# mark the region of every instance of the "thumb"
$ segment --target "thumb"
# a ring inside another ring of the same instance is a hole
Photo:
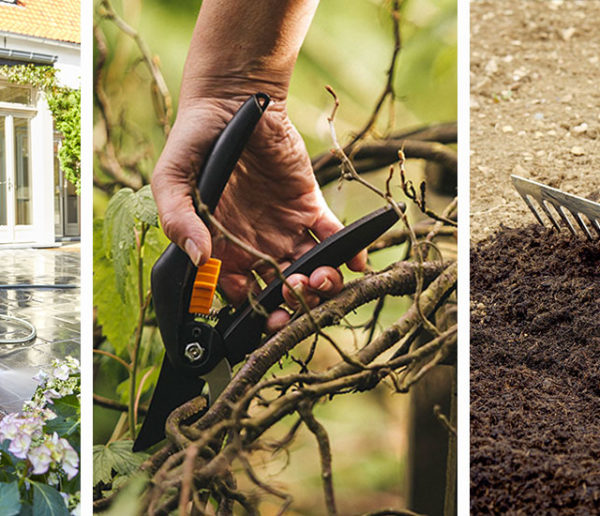
[[[151,184],[154,197],[158,208],[161,225],[167,237],[187,253],[193,263],[197,266],[201,265],[207,261],[211,254],[211,237],[210,232],[196,213],[192,199],[192,187],[183,173],[175,173],[164,168],[157,168],[153,175]]]

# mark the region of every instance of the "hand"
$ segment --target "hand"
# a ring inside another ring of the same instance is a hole
[[[229,231],[256,249],[271,256],[283,269],[315,245],[310,229],[320,241],[344,227],[327,206],[313,174],[309,158],[301,137],[288,118],[283,100],[270,105],[257,126],[220,200],[215,216]],[[275,273],[269,265],[254,266],[258,260],[216,233],[212,242],[210,233],[194,211],[191,194],[196,175],[212,143],[248,95],[240,95],[227,98],[202,98],[188,103],[179,112],[178,117],[154,172],[152,186],[163,228],[168,237],[186,251],[195,264],[202,264],[212,255],[223,260],[220,285],[226,296],[236,306],[245,300],[254,282],[249,271],[254,268],[266,282],[272,281]],[[289,284],[300,291],[309,306],[316,306],[321,299],[335,295],[343,286],[341,274],[332,267],[320,267],[307,277],[298,274],[288,277]],[[279,309],[268,318],[267,331],[273,331],[283,326],[289,318],[287,312]],[[362,252],[347,263],[352,270],[362,270],[366,263],[366,253]],[[294,295],[284,286],[283,297],[295,309],[298,304]]]

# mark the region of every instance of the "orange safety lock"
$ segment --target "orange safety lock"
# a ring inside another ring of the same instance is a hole
[[[214,258],[210,258],[206,263],[198,268],[193,287],[189,310],[190,313],[195,313],[208,314],[212,305],[213,298],[215,293],[221,267],[221,260]]]

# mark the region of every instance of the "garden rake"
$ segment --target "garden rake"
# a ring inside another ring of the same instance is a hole
[[[512,174],[511,178],[515,187],[540,224],[545,225],[541,215],[534,205],[531,199],[535,200],[557,231],[561,229],[559,221],[555,214],[556,213],[572,234],[576,234],[575,226],[565,211],[565,208],[590,241],[600,238],[600,204],[581,197],[563,192],[555,188],[527,179]],[[554,214],[549,207],[554,208]]]

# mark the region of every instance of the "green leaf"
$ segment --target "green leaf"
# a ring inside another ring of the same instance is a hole
[[[59,416],[50,420],[48,420],[45,426],[47,432],[51,433],[56,432],[59,436],[63,437],[71,435],[79,429],[80,423],[78,419],[72,418],[64,418]]]
[[[137,220],[145,223],[151,226],[158,227],[158,211],[154,200],[152,194],[150,185],[146,185],[137,191],[133,199],[134,205],[133,212]]]
[[[34,490],[33,501],[33,513],[37,516],[69,516],[69,512],[63,499],[59,492],[53,487],[40,483],[31,481]]]
[[[114,265],[116,287],[121,298],[125,303],[125,283],[127,279],[127,267],[130,262],[131,252],[135,245],[135,220],[134,216],[136,207],[135,195],[133,190],[129,188],[123,188],[112,197],[108,204],[104,221],[104,252]]]
[[[122,353],[127,347],[136,325],[139,311],[134,282],[130,280],[124,285],[125,295],[124,300],[117,290],[114,267],[103,251],[102,238],[103,224],[101,220],[95,220],[94,225],[94,304],[97,310],[98,323],[102,326],[103,333],[118,354]]]
[[[18,485],[18,480],[10,483],[0,483],[0,514],[7,516],[12,516],[17,514],[20,512],[21,506]]]
[[[95,486],[100,482],[107,483],[111,482],[113,475],[113,471],[119,475],[128,475],[138,469],[148,456],[146,453],[136,453],[132,452],[132,441],[129,440],[125,441],[117,441],[104,445],[95,445],[93,449],[93,482]]]
[[[79,450],[80,444],[80,422],[79,417],[64,418],[60,416],[47,421],[44,428],[46,433],[52,434],[54,431],[61,437],[65,437],[75,450]]]
[[[66,418],[77,416],[80,414],[80,402],[78,397],[75,393],[58,399],[53,400],[53,405],[50,409],[57,415]]]

